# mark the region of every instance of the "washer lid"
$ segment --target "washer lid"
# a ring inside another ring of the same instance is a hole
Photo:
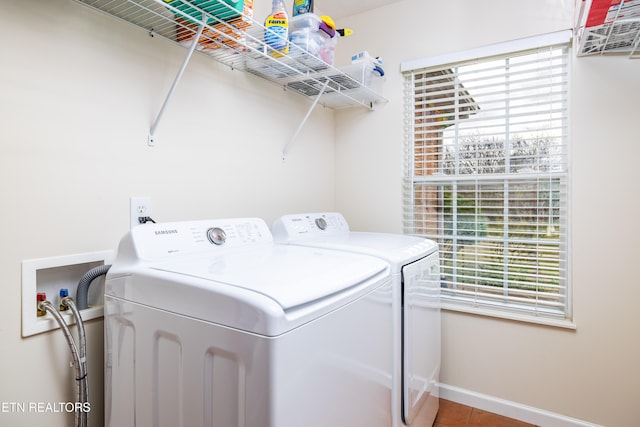
[[[259,293],[275,301],[285,310],[315,301],[358,285],[385,271],[388,267],[387,263],[377,258],[363,255],[316,248],[287,245],[267,244],[240,251],[232,251],[217,255],[213,254],[200,257],[190,257],[180,260],[154,265],[154,269],[217,282]],[[186,277],[181,285],[189,285]]]

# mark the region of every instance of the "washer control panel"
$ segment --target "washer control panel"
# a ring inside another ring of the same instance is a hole
[[[280,242],[287,241],[316,238],[323,236],[334,235],[347,235],[349,232],[349,227],[347,222],[343,215],[339,213],[330,212],[328,213],[313,213],[285,215],[278,219],[274,224],[272,228],[272,232],[275,240]]]
[[[211,220],[147,224],[135,228],[123,239],[129,239],[136,253],[138,258],[151,260],[186,254],[209,253],[213,250],[219,251],[241,246],[274,242],[271,233],[264,220],[256,218],[240,218],[236,219]]]

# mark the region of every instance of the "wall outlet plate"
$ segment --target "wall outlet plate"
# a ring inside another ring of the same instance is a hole
[[[146,217],[151,217],[152,213],[151,204],[151,197],[136,197],[132,196],[130,199],[130,228],[133,228],[141,224],[140,219]]]

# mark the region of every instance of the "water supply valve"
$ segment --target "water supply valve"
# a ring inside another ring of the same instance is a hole
[[[36,302],[37,314],[38,318],[46,315],[46,311],[40,308],[40,303],[46,300],[46,293],[37,293],[36,298]]]
[[[62,303],[63,298],[70,296],[67,288],[61,288],[59,292],[60,302],[59,307],[59,311],[64,311],[68,310],[68,306]]]

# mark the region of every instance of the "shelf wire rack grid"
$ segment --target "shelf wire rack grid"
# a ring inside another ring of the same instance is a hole
[[[615,54],[628,55],[630,59],[636,59],[640,58],[639,44],[640,44],[640,19],[627,19],[588,28],[582,28],[578,51],[579,56],[598,54]]]
[[[265,27],[246,14],[234,13],[235,8],[221,0],[183,0],[167,2],[163,0],[76,0],[81,3],[130,23],[145,30],[152,36],[160,36],[187,47],[192,44],[201,26],[203,26],[196,50],[233,69],[247,72],[307,97],[320,97],[319,103],[331,108],[358,106],[374,109],[377,104],[387,103],[386,99],[366,86],[298,46],[290,42],[287,55],[276,52],[264,42]],[[233,19],[221,19],[220,16],[232,16]],[[209,13],[214,7],[217,13]]]

